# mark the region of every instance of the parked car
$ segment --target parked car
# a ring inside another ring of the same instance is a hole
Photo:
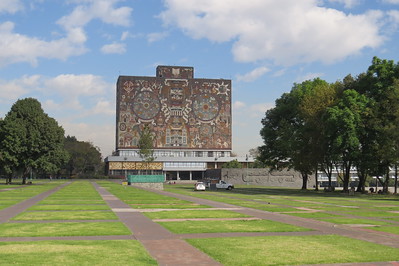
[[[206,186],[204,182],[199,182],[195,183],[195,185],[194,190],[199,191],[204,191],[206,190]]]
[[[220,180],[216,183],[211,182],[207,182],[206,187],[210,188],[212,186],[210,185],[215,185],[216,189],[223,189],[232,190],[234,187],[234,185],[230,183],[228,183],[222,180]]]
[[[217,183],[216,184],[216,188],[219,189],[223,189],[232,190],[234,187],[234,185],[226,182],[222,180],[221,180]]]

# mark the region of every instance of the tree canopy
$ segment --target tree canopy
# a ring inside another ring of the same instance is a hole
[[[91,142],[79,141],[73,136],[67,136],[64,141],[64,146],[66,150],[69,154],[70,158],[66,164],[62,167],[65,172],[65,174],[71,177],[75,176],[81,178],[89,177],[92,178],[97,175],[100,175],[104,173],[104,165],[101,154],[99,148],[94,146]]]
[[[384,192],[388,190],[389,174],[389,169],[395,166],[399,160],[399,65],[390,60],[384,60],[374,57],[370,66],[366,72],[354,77],[348,75],[343,80],[330,84],[318,78],[295,84],[290,92],[284,94],[276,100],[275,107],[267,111],[262,121],[263,126],[260,133],[265,144],[260,147],[258,159],[274,169],[286,167],[295,169],[301,173],[304,181],[302,189],[306,189],[307,176],[322,169],[330,179],[333,167],[342,171],[341,177],[344,187],[344,191],[348,190],[351,168],[356,167],[358,172],[359,182],[358,191],[364,191],[365,181],[368,176],[372,175],[377,176],[384,185]]]
[[[25,98],[16,102],[0,124],[0,165],[3,171],[8,177],[8,181],[11,182],[11,177],[20,175],[23,179],[24,184],[27,178],[32,172],[54,174],[58,171],[63,163],[68,160],[68,154],[65,150],[63,145],[64,141],[64,131],[62,127],[58,125],[57,121],[46,114],[43,110],[39,101],[32,98]]]

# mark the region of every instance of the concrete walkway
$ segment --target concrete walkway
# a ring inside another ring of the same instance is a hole
[[[252,216],[258,219],[264,219],[286,223],[312,229],[314,231],[296,232],[231,233],[173,234],[164,228],[142,214],[142,210],[134,209],[100,186],[93,181],[93,185],[112,210],[118,217],[133,233],[132,235],[110,236],[82,236],[60,237],[0,237],[0,241],[29,241],[52,240],[104,240],[127,239],[138,239],[148,251],[157,261],[159,265],[221,265],[217,261],[185,242],[184,239],[195,238],[229,237],[286,235],[291,236],[314,235],[334,234],[381,244],[392,247],[399,248],[399,237],[392,234],[370,230],[366,228],[355,228],[344,225],[336,225],[331,223],[282,214],[263,211],[204,199],[162,191],[149,190],[149,191],[199,204],[206,205],[216,208],[225,209]],[[57,187],[0,211],[0,223],[10,222],[15,223],[33,222],[31,221],[10,221],[10,219],[68,184],[68,182]],[[327,265],[361,265],[365,266],[370,265],[392,265],[399,266],[399,262],[377,262],[375,263],[357,263],[335,264],[324,264]],[[46,222],[51,221],[35,221],[35,223]],[[65,221],[52,221],[50,222],[67,222]],[[88,222],[90,221],[79,221],[77,222]]]
[[[398,235],[375,231],[363,228],[356,228],[344,225],[337,225],[332,223],[283,214],[247,208],[232,209],[232,211],[252,216],[257,218],[270,220],[294,225],[315,230],[323,234],[331,234],[340,235],[352,238],[366,241],[384,245],[396,248],[399,248],[399,239]],[[169,192],[163,191],[149,190],[149,191],[158,193],[164,195],[173,197],[204,205],[221,208],[235,208],[238,206],[194,197]]]
[[[123,223],[133,232],[135,239],[139,240],[147,250],[157,261],[159,265],[220,265],[220,264],[204,253],[190,245],[186,242],[142,214],[133,210],[132,207],[123,202],[103,188],[94,183],[93,184],[94,186],[103,198]]]
[[[0,211],[0,223],[8,222],[8,220],[12,218],[18,214],[24,211],[38,202],[42,200],[50,195],[55,192],[69,184],[71,182],[68,182],[47,191],[28,199],[14,205],[1,210]]]

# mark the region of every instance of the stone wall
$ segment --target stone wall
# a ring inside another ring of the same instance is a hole
[[[132,183],[132,185],[137,187],[144,188],[152,189],[157,190],[163,190],[164,188],[163,183]]]
[[[212,177],[216,178],[220,178],[235,185],[241,185],[245,184],[252,185],[256,185],[274,187],[281,187],[302,188],[302,178],[300,173],[292,170],[275,171],[271,171],[267,168],[249,168],[247,169],[225,168],[222,169],[218,169],[211,171],[207,170],[206,177],[208,178]],[[315,180],[314,175],[309,176],[307,188],[312,188],[315,184]]]

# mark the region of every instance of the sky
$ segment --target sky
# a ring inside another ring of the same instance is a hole
[[[250,149],[263,145],[259,132],[262,126],[261,121],[268,109],[273,108],[276,99],[292,88],[293,84],[318,77],[329,82],[341,80],[348,74],[355,76],[366,71],[374,55],[397,62],[399,55],[399,0],[181,0],[0,0],[0,117],[5,117],[12,105],[19,99],[33,97],[40,101],[45,112],[63,127],[66,135],[75,136],[78,140],[91,142],[94,146],[99,147],[103,156],[110,155],[115,148],[116,81],[119,75],[144,76],[154,76],[157,65],[186,66],[194,67],[194,78],[223,78],[232,80],[233,124],[233,152],[244,157]]]

